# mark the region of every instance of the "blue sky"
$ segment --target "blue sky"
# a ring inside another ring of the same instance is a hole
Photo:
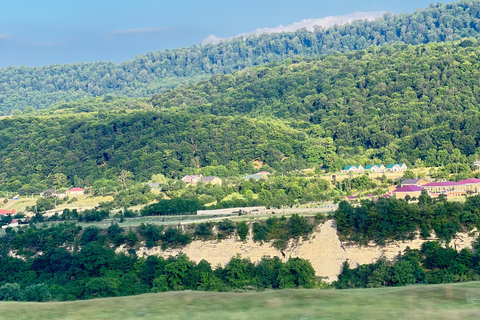
[[[224,38],[247,32],[251,32],[258,28],[275,27],[288,24],[305,19],[337,15],[346,15],[354,12],[385,11],[396,13],[413,11],[417,8],[426,7],[433,0],[362,0],[231,0],[81,0],[0,0],[0,67],[25,65],[30,66],[38,66],[47,64],[107,60],[118,62],[132,59],[135,55],[150,51],[189,46],[200,43],[211,34]]]

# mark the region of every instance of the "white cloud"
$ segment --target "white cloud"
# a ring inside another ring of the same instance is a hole
[[[104,33],[104,36],[109,39],[114,39],[116,35],[117,36],[125,35],[144,34],[157,32],[164,31],[167,29],[165,28],[134,28],[130,29],[126,29],[116,30]]]
[[[1,34],[0,32],[0,41],[6,41],[11,39],[11,36],[7,34]]]
[[[207,44],[211,43],[215,44],[225,40],[227,40],[238,37],[244,37],[252,35],[257,35],[269,33],[293,32],[304,28],[310,32],[314,31],[314,26],[320,26],[326,28],[336,25],[340,25],[349,23],[355,20],[374,20],[384,15],[387,11],[375,11],[373,12],[356,12],[351,14],[339,16],[330,16],[322,18],[312,19],[305,19],[301,21],[292,23],[292,24],[285,26],[281,25],[273,28],[260,28],[250,32],[237,35],[233,37],[223,38],[218,37],[212,34],[202,41],[202,44]]]

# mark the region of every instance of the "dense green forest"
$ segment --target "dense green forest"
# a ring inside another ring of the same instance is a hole
[[[0,120],[0,190],[14,191],[26,184],[52,185],[56,174],[63,174],[72,185],[90,186],[102,178],[115,179],[122,169],[132,172],[136,181],[147,181],[154,173],[176,178],[184,174],[206,173],[223,177],[253,173],[251,161],[257,159],[281,173],[312,166],[335,172],[347,164],[365,164],[372,162],[419,164],[430,166],[447,166],[452,173],[468,172],[478,152],[480,137],[480,98],[479,71],[480,41],[465,39],[459,42],[413,46],[399,45],[376,47],[349,53],[326,56],[313,60],[297,59],[241,71],[233,75],[215,75],[209,80],[172,90],[143,101],[110,97],[57,105],[42,112],[31,110],[26,114]]]
[[[126,230],[113,223],[106,231],[91,226],[84,229],[71,223],[58,224],[50,227],[38,227],[34,225],[13,230],[8,229],[7,234],[0,238],[0,300],[20,300],[33,301],[86,299],[110,296],[120,296],[175,290],[228,291],[236,289],[256,289],[311,288],[318,285],[314,270],[308,261],[296,258],[283,262],[278,258],[265,257],[257,264],[238,256],[231,259],[224,267],[212,266],[205,260],[195,264],[185,256],[166,259],[154,256],[145,258],[136,256],[135,251],[144,240],[147,247],[161,245],[163,249],[184,246],[193,240],[221,239],[236,235],[241,241],[245,239],[248,228],[245,222],[236,224],[226,220],[217,224],[219,233],[213,234],[213,223],[202,223],[192,227],[185,232],[176,228],[166,228],[149,224]],[[311,222],[299,216],[294,216],[290,219],[271,218],[268,222],[255,224],[264,227],[263,237],[280,238],[286,240],[309,234],[312,230]],[[125,254],[114,250],[121,245],[125,245]],[[267,240],[262,238],[255,241]]]
[[[399,42],[413,45],[425,43],[458,40],[463,37],[477,37],[480,31],[480,2],[476,0],[465,0],[449,4],[432,4],[427,8],[413,13],[396,15],[386,14],[383,18],[373,21],[356,21],[350,24],[328,28],[318,28],[313,32],[302,30],[292,33],[268,34],[243,38],[237,38],[214,45],[205,45],[143,54],[130,61],[119,64],[110,62],[80,63],[39,67],[4,68],[0,70],[0,114],[7,115],[16,109],[22,110],[30,106],[36,109],[42,109],[63,100],[67,102],[109,94],[133,97],[146,97],[168,88],[173,88],[179,85],[204,79],[213,74],[227,74],[250,67],[297,56],[313,56],[353,50],[361,50],[373,45],[377,46]]]

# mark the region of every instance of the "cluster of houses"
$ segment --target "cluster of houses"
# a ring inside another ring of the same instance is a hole
[[[405,171],[408,169],[405,163],[400,163],[402,164],[390,164],[386,166],[382,164],[378,164],[368,165],[364,167],[361,165],[349,165],[345,167],[342,171],[342,173],[363,173],[367,171],[370,172],[374,173],[395,172],[400,172]]]
[[[208,176],[204,177],[201,175],[187,175],[180,179],[188,185],[195,185],[201,181],[205,182],[203,183],[208,183],[221,186],[223,181],[219,178],[214,176]],[[259,173],[247,175],[242,179],[247,180],[253,179],[257,181],[261,179],[263,179],[267,180],[270,173],[267,171],[260,171]],[[159,187],[159,184],[151,183],[150,182],[150,187],[155,188],[155,187]]]
[[[463,196],[470,194],[476,194],[480,193],[480,179],[474,178],[463,180],[457,182],[451,181],[429,182],[422,179],[408,179],[401,182],[401,187],[393,191],[392,194],[397,198],[404,199],[408,196],[411,198],[418,198],[423,190],[424,190],[433,198],[443,194],[448,198],[453,198]]]

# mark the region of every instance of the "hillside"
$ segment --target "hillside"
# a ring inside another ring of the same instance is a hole
[[[275,319],[392,319],[477,319],[480,312],[480,283],[475,283],[428,286],[414,286],[398,288],[343,290],[291,290],[237,293],[174,292],[142,295],[138,296],[100,299],[84,301],[67,302],[35,303],[1,302],[0,307],[1,318],[34,319],[134,319]]]
[[[132,97],[146,97],[166,89],[207,78],[213,74],[227,74],[250,67],[297,56],[310,56],[365,49],[372,45],[378,46],[395,43],[417,44],[458,40],[463,37],[477,37],[480,31],[480,2],[476,0],[465,0],[451,4],[433,4],[427,8],[413,13],[396,15],[387,14],[382,18],[375,21],[358,21],[342,26],[337,26],[327,29],[318,28],[313,32],[302,30],[292,33],[268,34],[244,38],[237,38],[214,45],[197,46],[147,53],[120,64],[110,62],[80,63],[39,67],[4,68],[0,70],[0,115],[9,115],[14,109],[23,110],[30,106],[36,109],[42,109],[63,100],[68,102],[110,94]]]
[[[419,161],[427,166],[446,166],[451,173],[469,172],[480,142],[480,89],[478,85],[480,42],[469,38],[459,42],[413,46],[396,45],[322,57],[314,60],[299,59],[241,71],[233,75],[215,75],[209,80],[172,90],[145,100],[119,99],[108,97],[67,104],[62,103],[44,111],[0,120],[0,189],[14,191],[26,183],[48,185],[53,173],[63,173],[72,184],[80,178],[87,186],[100,179],[116,177],[121,170],[132,171],[136,181],[146,181],[154,174],[161,173],[173,177],[199,172],[208,167],[215,172],[233,176],[251,173],[250,161],[257,159],[280,172],[315,166],[335,172],[342,169],[344,165],[377,161],[387,163],[405,162],[410,166]]]

